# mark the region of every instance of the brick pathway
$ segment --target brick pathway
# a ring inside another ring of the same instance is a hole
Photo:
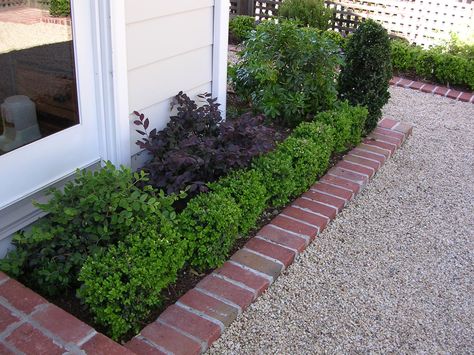
[[[399,77],[393,77],[390,81],[391,85],[407,88],[433,94],[442,96],[461,101],[466,102],[474,103],[474,93],[470,92],[464,92],[453,89],[443,86],[435,85],[403,78]]]
[[[199,354],[205,351],[248,306],[271,285],[284,269],[291,265],[295,257],[304,250],[357,193],[362,190],[386,160],[390,158],[412,132],[412,126],[390,119],[384,119],[364,141],[350,152],[305,193],[265,226],[221,267],[202,280],[195,288],[189,291],[160,315],[156,321],[146,327],[124,347],[116,343],[6,275],[0,272],[0,354],[6,354],[100,354]]]
[[[48,11],[44,11],[40,9],[20,6],[22,7],[13,7],[1,10],[0,11],[0,22],[4,22],[24,24],[28,25],[32,24],[41,23],[52,23],[66,25],[70,25],[70,18],[58,18],[50,16]]]

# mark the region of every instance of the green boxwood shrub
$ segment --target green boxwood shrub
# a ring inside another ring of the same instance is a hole
[[[276,207],[283,206],[288,203],[293,192],[296,188],[296,183],[294,179],[294,174],[292,161],[291,157],[280,149],[273,151],[257,158],[253,162],[253,167],[263,175],[263,180],[268,194],[270,205]]]
[[[182,239],[170,221],[162,222],[158,231],[156,224],[145,221],[138,221],[142,226],[136,234],[132,234],[116,245],[92,255],[85,262],[78,277],[83,283],[77,293],[78,297],[88,306],[94,315],[96,322],[107,329],[110,336],[116,340],[131,330],[138,332],[143,326],[143,322],[158,305],[163,301],[162,290],[175,281],[179,270],[183,267],[185,260],[185,247]]]
[[[346,37],[345,37],[339,32],[332,30],[328,30],[321,33],[324,37],[334,42],[339,48],[344,49],[347,41]]]
[[[260,24],[247,41],[241,54],[242,59],[229,71],[231,80],[237,93],[249,100],[256,111],[261,112],[272,119],[279,119],[289,126],[295,126],[302,121],[310,119],[310,115],[332,107],[337,97],[335,81],[336,77],[336,69],[340,61],[339,50],[333,41],[326,39],[314,28],[300,28],[297,23],[289,21],[279,23],[269,20]]]
[[[245,236],[255,225],[257,220],[267,206],[268,195],[263,180],[263,176],[261,172],[252,169],[248,170],[238,170],[231,173],[217,182],[209,184],[210,189],[215,192],[223,195],[230,196],[234,199],[241,210],[241,218],[238,226],[240,235]]]
[[[382,114],[382,107],[387,103],[390,96],[388,91],[389,85],[389,81],[392,76],[391,51],[389,36],[386,30],[379,24],[371,20],[367,20],[361,24],[349,39],[346,48],[346,59],[341,71],[339,78],[339,95],[342,100],[347,100],[353,105],[362,105],[367,107],[369,113],[365,127],[365,132],[370,132],[376,125]]]
[[[157,219],[163,214],[171,214],[174,197],[161,195],[147,185],[142,191],[135,184],[148,181],[144,172],[133,174],[128,168],[116,169],[110,162],[104,168],[94,172],[88,171],[79,171],[74,181],[65,185],[64,191],[52,190],[50,202],[36,205],[48,214],[29,230],[15,235],[12,242],[17,248],[10,252],[5,259],[0,261],[0,269],[48,295],[59,294],[68,288],[78,287],[77,276],[82,265],[88,256],[118,242],[129,235],[140,231],[142,225],[137,222],[149,217]]]
[[[359,106],[353,107],[346,102],[339,102],[336,109],[319,113],[315,118],[315,121],[322,122],[326,124],[334,129],[334,152],[343,153],[349,148],[358,144],[360,141],[364,131],[365,124],[368,114],[368,110],[364,107]]]
[[[325,144],[332,138],[331,136],[325,137],[320,142],[316,142],[312,139],[306,138],[299,138],[291,136],[280,145],[278,149],[291,158],[292,164],[294,188],[289,197],[293,197],[299,195],[307,190],[327,169],[332,151],[331,144]]]
[[[187,258],[191,266],[203,271],[220,266],[227,258],[239,234],[239,226],[242,216],[242,212],[235,200],[224,191],[199,194],[191,200],[183,211],[179,216],[179,225],[181,233],[188,244]]]
[[[313,27],[324,31],[328,29],[333,15],[333,10],[325,6],[324,0],[286,0],[280,3],[278,11],[278,15],[283,18],[294,20],[296,20],[305,26]]]
[[[460,85],[467,86],[474,91],[474,62],[467,53],[460,50],[450,52],[449,50],[443,47],[436,47],[426,50],[419,46],[409,44],[399,40],[391,41],[393,68],[400,73],[406,73],[444,84],[451,85]]]
[[[230,19],[229,24],[229,30],[230,38],[231,42],[235,42],[240,43],[248,39],[252,31],[256,30],[256,22],[254,17],[241,15],[240,16],[236,16]]]
[[[52,16],[61,17],[65,17],[70,15],[71,11],[70,0],[51,0],[50,3],[50,13]]]

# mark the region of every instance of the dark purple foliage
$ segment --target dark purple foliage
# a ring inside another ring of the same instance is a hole
[[[263,125],[263,116],[253,117],[248,114],[234,120],[223,121],[219,109],[219,104],[207,94],[199,96],[208,102],[200,107],[186,95],[181,92],[176,96],[177,114],[173,116],[165,129],[158,132],[154,129],[148,135],[147,130],[149,123],[148,119],[138,112],[133,113],[139,118],[133,122],[142,128],[136,131],[145,136],[141,141],[137,141],[138,145],[152,154],[153,158],[143,169],[149,173],[150,179],[150,184],[169,193],[178,192],[188,188],[188,192],[192,195],[206,190],[206,183],[214,181],[232,169],[247,167],[253,157],[273,149],[275,145],[275,130]]]

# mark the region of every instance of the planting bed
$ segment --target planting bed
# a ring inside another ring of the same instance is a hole
[[[362,143],[352,150],[324,176],[305,193],[265,226],[240,250],[235,253],[222,267],[206,277],[193,289],[187,293],[123,347],[104,336],[4,274],[0,272],[0,311],[2,315],[0,325],[0,351],[7,354],[21,351],[29,353],[78,353],[82,350],[92,354],[129,354],[133,352],[140,354],[196,354],[205,351],[211,343],[217,339],[227,326],[276,279],[281,272],[292,263],[295,257],[304,250],[337,214],[368,182],[388,158],[392,156],[412,131],[411,125],[385,118],[372,133]]]

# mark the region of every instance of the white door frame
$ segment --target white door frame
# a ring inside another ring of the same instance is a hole
[[[0,240],[31,223],[42,216],[42,212],[30,206],[32,198],[41,199],[47,189],[52,186],[59,187],[72,176],[77,168],[88,168],[109,159],[116,165],[130,165],[130,135],[128,105],[125,22],[125,0],[87,0],[87,7],[84,0],[75,0],[71,8],[82,22],[74,21],[75,35],[78,41],[85,41],[84,36],[90,36],[92,52],[83,53],[75,50],[76,62],[79,67],[77,73],[78,87],[83,90],[81,74],[87,72],[89,76],[85,90],[96,93],[92,98],[93,102],[81,103],[81,94],[78,89],[78,98],[81,115],[87,115],[87,119],[80,124],[4,155],[0,157],[0,192]],[[47,144],[56,144],[56,148],[64,153],[64,159],[61,163],[62,168],[46,164],[33,172],[26,166],[20,167],[24,175],[21,181],[9,179],[6,173],[8,166],[17,166],[19,162],[34,154],[41,160],[42,149],[37,149],[38,145],[43,147]],[[89,134],[96,134],[95,143],[85,142],[83,148],[85,152],[57,143],[67,141],[76,147],[82,138],[80,134],[85,129],[93,130]],[[35,174],[38,181],[44,181],[38,186],[27,185],[31,174]],[[85,157],[74,161],[81,163],[68,162],[68,157],[76,155]],[[79,31],[84,26],[89,27],[90,31]],[[94,150],[98,154],[90,154]],[[93,116],[97,121],[90,120]]]

